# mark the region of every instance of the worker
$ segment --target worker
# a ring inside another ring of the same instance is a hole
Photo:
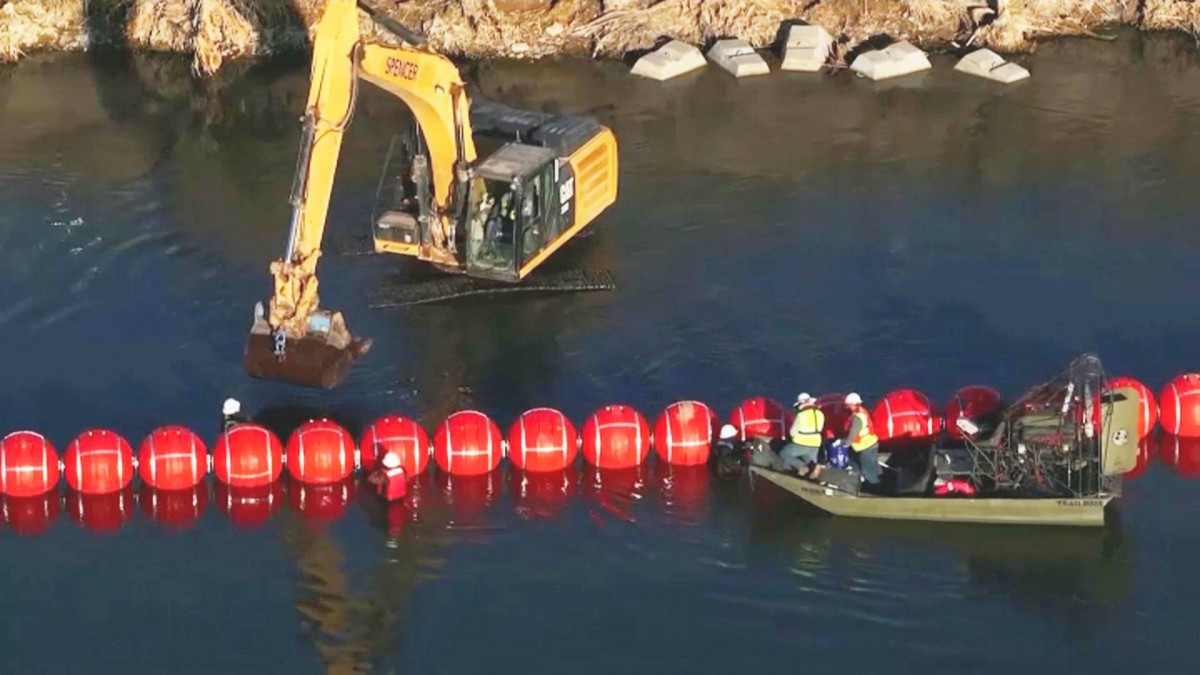
[[[247,423],[251,420],[241,412],[241,405],[239,401],[233,398],[227,398],[224,402],[222,408],[223,419],[222,428],[222,432],[227,431],[239,424]]]
[[[738,476],[741,472],[745,453],[741,446],[737,441],[738,431],[732,424],[726,424],[720,429],[719,437],[712,450],[712,455],[715,460],[718,476],[722,478],[729,478]]]
[[[879,439],[873,432],[869,413],[865,410],[861,397],[856,393],[852,392],[846,396],[844,403],[850,414],[850,425],[844,443],[850,447],[858,461],[863,478],[868,483],[872,485],[878,485],[880,481],[880,474],[878,462]]]
[[[817,400],[807,393],[801,393],[793,406],[797,412],[789,431],[790,442],[781,449],[779,454],[788,470],[795,471],[801,476],[816,479],[824,468],[818,461],[822,443],[822,434],[825,420],[824,414],[817,406]]]
[[[401,461],[398,455],[391,451],[387,451],[382,458],[381,466],[368,477],[368,482],[375,486],[377,493],[387,501],[392,502],[404,499],[407,493],[407,474],[401,465]]]

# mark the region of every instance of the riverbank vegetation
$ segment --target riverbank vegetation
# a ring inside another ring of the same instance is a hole
[[[798,21],[822,25],[838,38],[832,61],[838,65],[858,46],[875,39],[908,39],[928,49],[985,45],[1001,53],[1030,52],[1042,38],[1097,34],[1108,27],[1125,26],[1200,34],[1200,8],[1190,0],[373,0],[377,6],[430,37],[430,45],[448,55],[469,58],[509,57],[528,58],[573,54],[623,58],[652,48],[669,37],[704,46],[717,38],[738,37],[764,49],[778,44],[785,24]],[[85,50],[107,47],[192,54],[195,73],[212,76],[229,60],[305,51],[325,0],[0,0],[0,61],[14,61],[31,52],[47,50]],[[378,31],[364,17],[364,26],[376,39],[394,41]]]

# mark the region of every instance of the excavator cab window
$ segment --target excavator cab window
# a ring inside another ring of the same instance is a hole
[[[471,226],[472,245],[469,249],[468,265],[471,273],[515,282],[519,277],[518,268],[536,256],[553,238],[547,227],[547,214],[550,210],[549,198],[553,184],[554,154],[546,148],[509,142],[478,166],[475,172],[485,187],[483,197],[478,200]]]
[[[378,246],[407,245],[416,246],[421,238],[418,228],[420,212],[419,199],[420,195],[413,170],[414,158],[425,152],[420,134],[415,125],[408,133],[394,136],[385,161],[377,190],[376,203],[373,219],[373,234]]]

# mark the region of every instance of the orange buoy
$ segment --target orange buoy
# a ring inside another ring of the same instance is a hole
[[[834,393],[824,394],[817,399],[818,408],[824,413],[825,419],[824,435],[826,439],[841,438],[849,431],[849,424],[850,418],[845,403],[846,393]]]
[[[878,402],[872,411],[871,418],[875,432],[881,440],[908,440],[921,441],[930,439],[936,434],[937,428],[932,406],[927,396],[915,389],[900,389],[888,393]]]
[[[289,486],[288,497],[293,507],[306,521],[329,521],[338,519],[344,514],[353,495],[353,479],[348,478],[334,483],[318,484],[295,483]]]
[[[998,391],[985,385],[970,385],[959,389],[951,400],[947,403],[945,418],[945,425],[948,435],[952,438],[959,439],[963,438],[962,432],[957,426],[957,421],[960,416],[970,420],[978,419],[1000,410],[1002,406],[1002,397]]]
[[[659,458],[670,464],[685,466],[699,465],[707,463],[713,442],[716,436],[719,423],[718,417],[708,405],[698,401],[686,400],[673,403],[663,410],[655,422],[653,439],[655,452]]]
[[[9,434],[0,441],[0,495],[8,495],[14,497],[34,497],[42,495],[56,488],[60,475],[59,459],[56,450],[43,435],[30,431],[18,431]]]
[[[412,419],[396,415],[388,415],[376,420],[364,430],[360,440],[360,464],[365,471],[370,472],[375,470],[384,453],[391,451],[401,459],[401,466],[409,477],[418,475],[425,471],[428,465],[431,448],[428,435],[423,427]]]
[[[1200,373],[1186,373],[1177,376],[1163,388],[1159,397],[1160,419],[1164,430],[1169,434],[1184,437],[1193,437],[1200,436]]]
[[[1140,416],[1139,414],[1138,431],[1139,438],[1145,438],[1153,429],[1159,418],[1159,408],[1153,393],[1145,384],[1134,378],[1127,376],[1120,376],[1110,379],[1107,383],[1108,389],[1132,388],[1138,391]]]
[[[9,496],[2,498],[3,520],[18,534],[24,536],[37,536],[47,531],[61,510],[61,497],[57,491],[50,491],[37,496],[25,497]]]
[[[131,519],[134,506],[134,497],[132,488],[127,486],[116,491],[103,493],[84,493],[73,490],[67,492],[67,509],[72,520],[90,530],[99,531],[109,531],[118,530]]]
[[[773,438],[784,438],[794,416],[790,410],[786,411],[778,401],[760,396],[744,400],[730,413],[729,422],[739,431],[739,439],[744,441],[748,436],[764,435]]]
[[[484,413],[472,410],[454,412],[438,427],[434,441],[434,458],[439,467],[447,473],[464,476],[487,474],[498,467],[503,454],[503,439],[498,426]]]
[[[107,429],[92,429],[82,433],[71,442],[63,456],[64,472],[67,483],[74,490],[84,494],[99,495],[115,493],[129,486],[134,474],[132,447],[127,440],[115,432]]]
[[[273,483],[279,478],[283,468],[282,444],[273,432],[258,424],[246,423],[237,425],[221,434],[213,448],[213,472],[219,481],[237,487],[256,487]]]
[[[640,413],[631,407],[619,403],[599,408],[587,418],[581,433],[583,455],[587,462],[597,467],[615,469],[638,466],[644,462],[649,452],[651,439],[648,423]]]
[[[508,456],[513,465],[519,469],[532,472],[557,472],[574,464],[578,451],[579,440],[574,424],[562,413],[555,409],[540,407],[523,412],[510,428],[508,438]]]
[[[285,466],[291,476],[302,482],[317,485],[333,484],[343,480],[351,474],[354,469],[355,443],[350,433],[336,422],[324,418],[306,421],[292,433],[287,442]]]
[[[208,491],[206,485],[198,484],[185,489],[168,489],[149,487],[143,489],[139,497],[140,506],[145,514],[163,526],[174,529],[190,527],[196,523],[203,514],[208,502]]]
[[[138,472],[143,482],[150,486],[164,490],[186,490],[200,483],[209,469],[209,459],[206,445],[197,435],[185,427],[172,425],[156,428],[143,441],[138,452]]]
[[[218,481],[214,488],[216,502],[219,510],[229,518],[231,522],[240,527],[257,527],[267,523],[275,512],[282,506],[284,498],[282,482],[278,481],[267,484],[254,486],[234,486]]]
[[[510,473],[509,490],[518,514],[526,519],[554,517],[562,511],[570,499],[576,494],[577,489],[574,469],[562,469],[555,471],[526,471],[517,469]]]

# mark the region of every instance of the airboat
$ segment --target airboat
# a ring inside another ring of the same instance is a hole
[[[979,419],[961,418],[957,423],[962,439],[953,438],[943,430],[930,442],[909,442],[879,455],[883,470],[881,483],[866,490],[855,468],[828,468],[815,481],[752,460],[749,472],[752,481],[760,477],[823,511],[836,516],[880,519],[1025,525],[1104,526],[1121,494],[1123,474],[1134,467],[1137,457],[1138,392],[1132,388],[1107,388],[1108,379],[1098,356],[1084,353],[1054,378],[1029,390],[1015,402]],[[967,481],[972,493],[936,494],[938,486],[952,481]]]

